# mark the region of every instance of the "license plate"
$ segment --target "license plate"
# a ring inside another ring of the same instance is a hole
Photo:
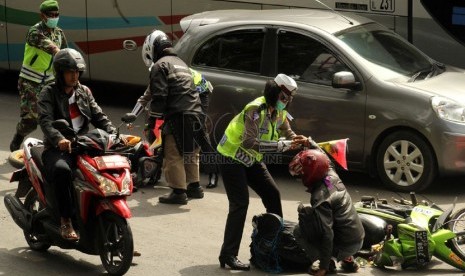
[[[415,239],[416,253],[417,263],[420,264],[424,264],[428,262],[429,262],[430,258],[429,253],[428,242],[428,238],[427,231],[415,231]]]
[[[100,171],[104,170],[113,169],[130,168],[127,158],[119,155],[109,155],[105,156],[102,156],[94,157],[95,163],[96,161],[97,169]]]
[[[391,13],[395,11],[395,0],[370,0],[371,4],[370,7],[372,11],[382,12]]]

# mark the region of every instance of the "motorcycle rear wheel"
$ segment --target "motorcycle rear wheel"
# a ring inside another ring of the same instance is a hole
[[[465,230],[465,209],[461,209],[452,215],[451,220],[448,224],[448,227],[452,232],[457,233],[464,232]],[[453,252],[459,256],[462,260],[465,260],[465,235],[461,235],[463,236],[459,236],[452,240],[448,241],[448,243]]]
[[[125,219],[111,212],[104,212],[101,217],[103,228],[101,231],[99,246],[100,258],[105,269],[111,275],[123,275],[128,271],[132,263],[134,247],[132,231],[129,225]]]
[[[31,249],[35,251],[46,251],[51,247],[51,243],[45,241],[41,241],[39,237],[40,234],[44,235],[44,233],[40,233],[35,231],[32,232],[24,231],[23,230],[26,241]],[[44,208],[44,207],[40,201],[37,193],[35,190],[31,190],[27,195],[24,203],[24,207],[33,215],[37,213]]]

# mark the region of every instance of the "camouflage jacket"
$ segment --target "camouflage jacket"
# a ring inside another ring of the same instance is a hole
[[[53,81],[54,77],[52,65],[53,55],[56,52],[61,48],[68,47],[67,42],[63,32],[60,28],[48,29],[44,22],[39,22],[30,28],[26,37],[26,41],[22,66],[20,73],[20,77],[38,83],[48,83]]]
[[[30,28],[26,36],[26,41],[29,45],[40,49],[52,55],[54,54],[55,48],[61,49],[69,47],[64,33],[62,29],[58,27],[51,29],[48,28],[42,20]]]

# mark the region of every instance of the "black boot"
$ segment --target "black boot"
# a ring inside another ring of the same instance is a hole
[[[22,141],[23,143],[24,136],[20,135],[16,133],[13,138],[10,144],[10,151],[12,152],[18,150],[20,148]]]
[[[199,182],[193,182],[188,185],[186,193],[188,198],[196,198],[200,199],[204,197],[204,192],[202,186],[201,188]]]
[[[159,197],[159,201],[160,203],[171,204],[177,204],[184,205],[188,203],[187,196],[184,190],[183,190],[178,189],[174,190],[169,194]]]
[[[229,266],[231,270],[241,270],[246,271],[250,270],[250,266],[248,264],[244,264],[240,261],[238,260],[236,256],[220,256],[219,258],[220,266],[221,268],[225,268],[225,264]]]
[[[218,174],[216,173],[209,173],[209,182],[206,187],[207,189],[208,187],[208,189],[217,187],[218,178]]]

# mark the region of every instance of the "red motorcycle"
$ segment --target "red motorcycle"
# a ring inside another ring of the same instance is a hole
[[[23,144],[25,166],[13,173],[10,182],[19,182],[16,194],[7,194],[4,198],[4,202],[10,214],[18,226],[22,229],[27,243],[32,250],[45,251],[53,245],[66,249],[76,249],[86,254],[99,255],[103,265],[110,275],[121,275],[127,272],[132,262],[134,248],[132,232],[127,220],[132,215],[125,198],[132,194],[133,186],[128,159],[111,151],[115,144],[120,143],[119,134],[111,135],[99,129],[95,129],[82,136],[76,136],[65,120],[54,121],[54,126],[67,137],[73,136],[72,151],[76,153],[77,161],[73,183],[74,200],[76,215],[73,219],[73,224],[80,237],[79,241],[75,242],[63,239],[60,233],[60,220],[57,210],[57,206],[52,185],[48,183],[44,173],[44,167],[41,157],[44,149],[42,141],[34,138],[27,138]],[[135,118],[132,114],[127,114],[121,119],[126,123],[134,122]]]

